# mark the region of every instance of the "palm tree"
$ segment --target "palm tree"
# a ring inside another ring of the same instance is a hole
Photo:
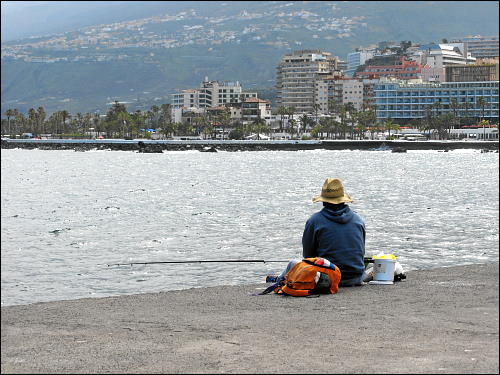
[[[81,112],[78,112],[73,122],[71,123],[75,126],[74,127],[72,130],[74,134],[76,134],[82,132],[83,132],[83,116]]]
[[[345,112],[347,116],[346,119],[350,126],[351,138],[352,139],[354,139],[354,126],[356,122],[356,117],[357,111],[353,104],[354,103],[349,102],[345,104],[344,103]]]
[[[95,112],[92,119],[94,130],[97,135],[97,137],[99,137],[101,132],[101,125],[100,116],[98,112]]]
[[[144,112],[138,109],[130,115],[131,123],[131,129],[132,137],[135,132],[135,136],[138,137],[141,129],[144,129],[144,135],[146,135],[146,130],[143,128],[146,128],[146,121],[148,118],[149,114],[153,114],[152,110],[145,113]]]
[[[436,122],[436,128],[438,132],[438,135],[439,139],[447,139],[450,132],[449,130],[453,124],[454,122],[454,115],[451,113],[447,113],[437,117]]]
[[[3,114],[7,117],[8,125],[9,138],[13,137],[12,136],[10,124],[10,118],[15,116],[15,113],[13,109],[9,109]]]
[[[293,139],[293,134],[297,131],[298,134],[298,129],[297,122],[296,120],[292,118],[288,123],[288,129]]]
[[[484,113],[484,109],[486,105],[486,101],[484,97],[482,96],[477,99],[476,103],[480,108],[481,106],[481,120],[483,127],[483,140],[486,140],[485,134],[485,130]]]
[[[152,114],[151,119],[152,117],[153,126],[155,129],[159,126],[158,125],[160,114],[160,107],[159,107],[156,105],[152,105],[151,108],[151,112]]]
[[[285,107],[287,108],[287,112],[289,123],[291,118],[293,121],[293,117],[295,113],[296,109],[295,107],[291,106],[289,107]]]
[[[130,116],[128,112],[120,112],[117,114],[117,118],[118,122],[121,126],[122,134],[122,138],[123,138],[127,137],[125,135],[127,131],[127,135],[128,133],[127,121],[130,125]]]
[[[19,127],[17,121],[17,119],[19,115],[19,113],[18,109],[13,109],[12,115],[14,120],[14,132],[16,136],[19,132]]]
[[[36,119],[37,117],[37,124],[40,129],[41,134],[42,133],[45,133],[44,125],[46,117],[46,114],[45,110],[41,105],[37,110],[37,114]]]
[[[457,111],[459,108],[460,107],[456,98],[452,98],[450,101],[450,107],[452,110],[453,120],[449,130],[448,135],[449,136],[451,132],[451,128],[455,129],[455,125],[456,125],[458,121],[457,122],[458,117],[457,115]]]
[[[329,131],[330,135],[328,138],[331,138],[331,133],[332,135],[333,133],[333,139],[337,139],[337,135],[341,136],[340,135],[341,128],[340,127],[341,123],[336,120],[333,117],[329,118],[329,120],[328,133]]]
[[[197,136],[201,135],[203,128],[203,117],[199,115],[196,116],[192,118],[192,123],[195,128]]]
[[[16,116],[15,114],[16,127],[20,131],[16,131],[16,133],[20,133],[24,132],[25,123],[26,119],[23,114],[24,113],[18,112],[17,112]]]
[[[188,136],[192,135],[195,130],[191,124],[187,122],[181,122],[175,124],[175,128],[177,132],[178,135],[184,135]]]
[[[441,107],[441,102],[437,101],[426,106],[425,111],[426,115],[424,124],[422,126],[422,130],[433,131],[433,132],[437,131],[439,127],[438,120],[439,114],[440,116],[439,111]]]
[[[337,114],[340,118],[340,132],[343,133],[344,139],[346,139],[347,133],[347,117],[348,109],[350,108],[349,104],[338,104],[333,101],[329,101],[329,107],[333,113]]]
[[[318,122],[318,112],[321,107],[320,104],[313,104],[313,108],[315,116],[315,124],[319,123]]]
[[[166,124],[165,133],[167,135],[173,136],[178,130],[178,123],[177,123],[170,121]]]
[[[317,135],[314,136],[317,137],[320,132],[322,133],[326,133],[328,139],[330,124],[330,118],[321,118],[319,121],[319,122],[314,128],[312,132],[313,132]]]
[[[30,132],[33,134],[36,134],[35,130],[36,130],[35,128],[37,113],[35,109],[34,108],[30,108],[28,111],[28,120],[30,128]]]
[[[259,117],[258,117],[254,119],[251,124],[252,131],[256,132],[257,136],[257,139],[260,139],[260,133],[268,133],[268,128],[266,123],[265,120]]]
[[[226,107],[220,114],[219,116],[220,124],[222,128],[222,140],[226,139],[225,138],[225,130],[229,125],[231,121],[231,114],[230,109]]]
[[[308,124],[310,124],[310,120],[307,113],[304,113],[300,118],[299,120],[302,126],[302,133],[304,134],[306,131]]]
[[[277,114],[280,115],[281,119],[280,120],[280,128],[279,126],[280,133],[284,131],[283,130],[284,117],[288,112],[288,111],[287,107],[283,106],[279,106],[277,110]]]
[[[172,124],[171,113],[171,108],[170,104],[162,104],[160,107],[160,111],[159,124],[164,131],[161,133],[165,134],[165,138],[166,137],[173,134],[173,126],[169,125]],[[164,129],[167,128],[169,129]]]
[[[440,115],[441,115],[442,104],[441,101],[436,101],[431,104],[431,109],[435,110],[436,114],[436,117]]]
[[[391,130],[395,130],[395,131],[399,129],[400,128],[398,124],[394,123],[392,119],[390,117],[384,124],[385,129],[388,130],[388,138],[390,138],[391,134]]]
[[[366,131],[368,127],[373,125],[376,121],[376,114],[374,110],[370,109],[369,109],[359,112],[358,111],[357,118],[358,126]],[[372,140],[373,138],[373,132],[371,132],[372,136]]]
[[[62,110],[64,111],[61,111],[62,129],[62,133],[66,133],[66,120],[71,118],[71,117],[70,113],[66,110]]]
[[[465,110],[466,122],[466,124],[471,124],[473,120],[473,115],[472,117],[469,110],[474,108],[471,102],[467,102],[467,101],[463,103],[463,106]]]
[[[89,136],[89,138],[91,138],[91,134],[90,129],[92,121],[92,116],[89,112],[85,113],[83,118],[84,134],[84,136],[87,132]]]

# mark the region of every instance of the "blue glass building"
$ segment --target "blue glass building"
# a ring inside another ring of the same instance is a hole
[[[478,103],[478,98],[483,97],[486,102],[484,109],[484,118],[493,123],[498,123],[499,94],[499,81],[463,82],[442,82],[444,83],[393,80],[387,79],[375,84],[374,91],[375,96],[374,100],[378,121],[384,121],[390,118],[405,123],[410,120],[424,118],[428,109],[435,103],[440,102],[439,107],[434,106],[433,112],[438,115],[449,113],[454,113],[460,117],[471,117],[479,119],[483,116],[481,107]]]

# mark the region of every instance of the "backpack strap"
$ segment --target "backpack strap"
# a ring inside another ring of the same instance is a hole
[[[263,291],[259,293],[257,293],[251,294],[255,296],[259,295],[263,295],[268,294],[274,291],[278,288],[279,288],[282,282],[282,280],[278,280],[278,281],[267,288]]]

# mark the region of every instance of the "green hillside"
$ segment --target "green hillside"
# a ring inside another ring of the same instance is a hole
[[[177,89],[196,87],[206,77],[215,80],[239,81],[245,89],[251,91],[264,89],[271,97],[275,81],[276,64],[283,54],[299,49],[319,49],[330,52],[343,59],[357,47],[368,46],[383,41],[410,40],[415,43],[426,43],[472,35],[498,35],[498,2],[489,1],[453,2],[408,1],[402,2],[383,1],[329,2],[320,1],[302,2],[183,2],[182,13],[168,13],[160,23],[150,19],[139,26],[128,24],[120,28],[107,27],[80,29],[53,37],[49,36],[2,43],[1,80],[1,114],[8,108],[16,108],[23,112],[32,107],[44,106],[48,112],[65,109],[71,112],[105,112],[113,100],[125,101],[129,110],[149,108],[152,104],[170,103],[170,94]],[[57,40],[62,36],[69,48]],[[29,62],[34,61],[56,59],[50,62]],[[89,42],[85,46],[80,43],[87,38]]]

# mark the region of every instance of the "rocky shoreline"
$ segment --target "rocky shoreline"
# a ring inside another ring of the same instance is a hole
[[[243,151],[290,151],[322,149],[327,150],[392,150],[392,152],[405,152],[409,150],[439,150],[446,151],[458,149],[479,149],[485,152],[499,152],[499,141],[394,141],[372,140],[339,140],[327,141],[323,140],[313,141],[238,141],[188,140],[184,141],[170,140],[163,141],[143,140],[68,140],[46,139],[39,140],[29,139],[18,140],[2,139],[1,144],[1,149],[12,149],[16,148],[46,150],[71,150],[80,151],[99,150],[122,151],[134,151],[144,153],[161,153],[165,151],[178,151],[197,150],[201,152],[207,152],[228,151],[232,152]]]

